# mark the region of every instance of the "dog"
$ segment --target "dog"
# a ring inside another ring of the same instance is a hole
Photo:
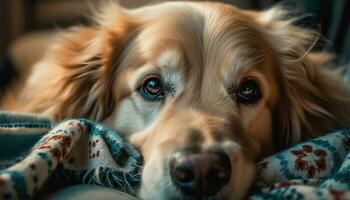
[[[295,20],[280,6],[262,12],[243,10],[227,4],[208,2],[167,2],[130,10],[124,9],[113,3],[99,9],[94,16],[92,25],[75,27],[63,33],[51,46],[41,61],[34,66],[22,86],[17,89],[15,95],[7,94],[1,105],[2,110],[36,113],[58,120],[70,117],[83,117],[101,122],[119,132],[141,151],[144,161],[139,197],[143,199],[243,199],[246,195],[255,177],[255,163],[261,158],[302,140],[318,136],[337,128],[350,128],[350,93],[341,80],[340,74],[325,67],[325,54],[310,51],[317,36],[315,32],[292,25]]]

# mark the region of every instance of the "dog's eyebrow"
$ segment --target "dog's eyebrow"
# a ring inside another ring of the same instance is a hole
[[[171,67],[176,67],[179,63],[181,59],[181,56],[177,50],[173,49],[167,49],[161,53],[158,57],[156,61],[156,63],[158,66]]]

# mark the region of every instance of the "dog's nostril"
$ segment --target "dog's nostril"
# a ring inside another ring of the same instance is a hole
[[[195,179],[195,172],[194,174],[192,163],[188,161],[186,163],[186,161],[180,164],[174,166],[172,169],[172,176],[174,181],[178,184],[182,185],[187,184],[191,184]]]
[[[172,160],[170,167],[171,172],[171,176],[174,184],[186,194],[192,196],[201,197],[199,196],[211,195],[215,194],[229,181],[231,174],[231,169],[229,157],[224,154],[218,153],[197,153],[187,154],[189,153],[181,155],[177,154]]]
[[[212,182],[216,183],[225,182],[227,178],[228,180],[230,176],[230,168],[227,167],[227,164],[222,164],[224,165],[213,165],[209,172],[208,173],[207,180],[208,182]]]

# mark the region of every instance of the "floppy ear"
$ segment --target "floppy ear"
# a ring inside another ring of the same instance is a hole
[[[276,142],[280,147],[298,142],[298,141],[326,133],[337,128],[346,128],[350,127],[350,93],[342,81],[340,72],[327,68],[327,54],[309,52],[312,47],[318,38],[316,33],[307,29],[294,26],[293,22],[297,19],[289,17],[288,13],[279,7],[276,7],[259,14],[258,20],[265,28],[265,33],[269,42],[273,47],[278,63],[280,78],[280,87],[281,95],[276,116],[276,124],[275,132]]]
[[[135,30],[136,25],[131,16],[129,16],[117,5],[110,3],[98,12],[94,17],[96,23],[89,27],[76,27],[62,34],[57,42],[53,45],[45,59],[44,63],[51,65],[46,67],[47,73],[55,73],[58,78],[57,85],[51,88],[47,88],[46,94],[41,98],[34,98],[35,101],[44,108],[44,112],[49,112],[50,116],[57,120],[68,117],[85,117],[96,120],[100,120],[108,116],[113,109],[115,100],[113,89],[113,84],[115,80],[122,51],[127,45],[132,31]],[[52,66],[58,69],[48,69]]]

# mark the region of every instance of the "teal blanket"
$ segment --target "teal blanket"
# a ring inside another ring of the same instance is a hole
[[[140,181],[139,167],[141,164],[141,158],[138,152],[128,143],[111,130],[93,122],[83,119],[77,119],[67,120],[59,124],[54,124],[47,119],[39,118],[34,116],[0,113],[0,199],[31,199],[44,190],[51,190],[56,187],[74,184],[94,184],[117,189],[134,195]]]
[[[294,146],[286,150],[265,159],[258,163],[258,176],[255,182],[257,192],[250,197],[250,199],[311,199],[332,199],[337,200],[346,199],[350,199],[350,130],[340,130],[335,132]]]
[[[130,194],[135,195],[140,183],[140,167],[142,163],[140,155],[130,144],[113,131],[99,124],[83,119],[73,119],[64,121],[59,124],[53,124],[50,120],[28,115],[20,115],[5,113],[0,113],[0,199],[29,199],[34,198],[39,194],[57,187],[74,184],[93,184],[113,188]],[[258,171],[249,199],[350,199],[350,130],[340,130],[322,137],[296,145],[286,150],[265,159],[258,163],[257,167]]]

